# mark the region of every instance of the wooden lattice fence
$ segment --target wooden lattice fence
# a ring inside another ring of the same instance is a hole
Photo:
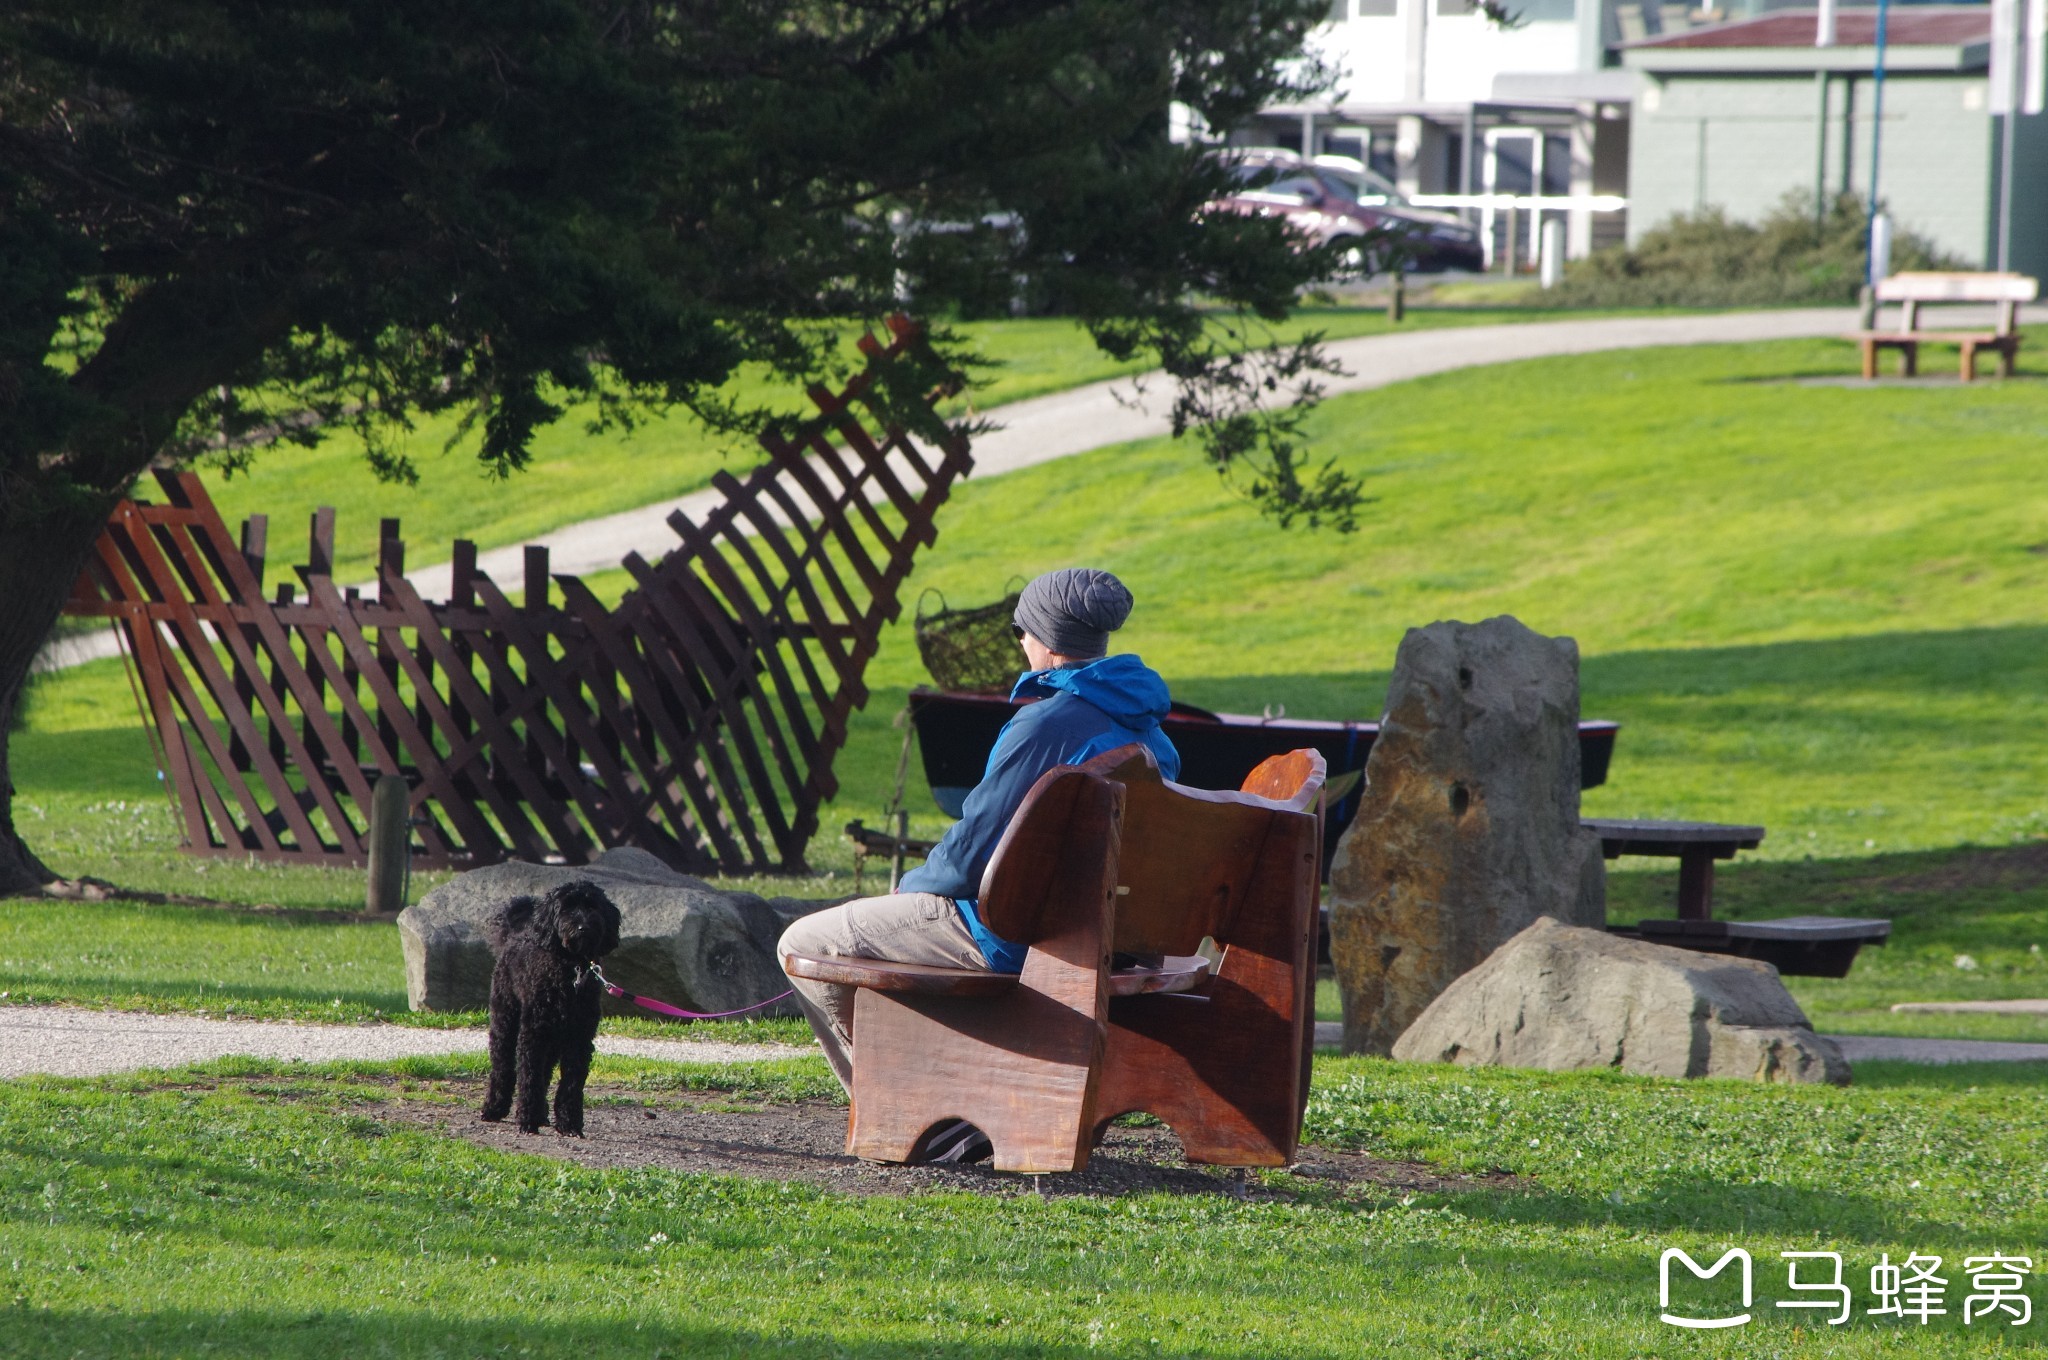
[[[874,393],[881,369],[922,340],[900,321],[892,345],[865,342],[870,365],[839,394],[812,389],[820,413],[789,438],[763,437],[769,459],[746,477],[714,476],[724,500],[699,522],[671,515],[677,545],[655,564],[632,552],[622,561],[636,583],[616,607],[605,606],[577,576],[550,576],[546,548],[527,547],[521,602],[478,567],[474,544],[455,542],[450,599],[428,602],[406,577],[398,521],[383,521],[377,583],[367,595],[334,582],[334,512],[314,515],[307,561],[266,596],[266,520],[253,515],[233,537],[193,474],[158,472],[165,504],[126,500],[115,509],[67,609],[116,620],[134,661],[191,853],[335,864],[364,863],[372,788],[381,775],[402,775],[409,789],[416,864],[462,868],[511,857],[579,863],[604,848],[633,844],[691,872],[800,869],[851,713],[868,698],[862,677],[919,547],[935,539],[934,513],[971,464],[964,435],[923,444],[883,421]]]

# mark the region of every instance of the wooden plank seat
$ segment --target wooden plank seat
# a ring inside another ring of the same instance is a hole
[[[794,976],[841,985],[871,988],[879,991],[982,998],[1007,993],[1018,985],[1019,975],[859,958],[793,954],[787,957],[788,972]],[[1208,980],[1210,965],[1208,958],[1197,956],[1167,959],[1160,967],[1135,967],[1110,971],[1107,992],[1112,998],[1160,992],[1179,993],[1193,990]]]
[[[2000,376],[2012,376],[2021,339],[2016,327],[2018,305],[2035,300],[2039,284],[2031,277],[2011,273],[1910,271],[1887,277],[1875,286],[1876,301],[1902,303],[1900,324],[1897,330],[1866,329],[1847,337],[1860,344],[1862,378],[1876,379],[1878,353],[1886,348],[1900,351],[1902,376],[1916,376],[1919,346],[1930,343],[1956,344],[1960,351],[1960,377],[1964,383],[1975,380],[1977,352],[1985,349],[2000,355]],[[1996,304],[1997,314],[1991,331],[1922,329],[1919,324],[1920,309],[1927,304]]]
[[[1131,745],[1077,767],[1056,767],[1037,782],[1013,817],[983,877],[978,909],[992,932],[1028,946],[1021,974],[1009,976],[854,959],[791,958],[791,974],[856,986],[848,1152],[871,1161],[907,1162],[929,1130],[954,1118],[969,1121],[991,1139],[996,1169],[1037,1173],[1080,1170],[1112,1119],[1124,1113],[1147,1112],[1174,1128],[1191,1163],[1275,1167],[1293,1160],[1305,1105],[1313,1024],[1313,958],[1323,760],[1313,749],[1272,757],[1253,771],[1239,791],[1202,791],[1164,781],[1148,751]],[[1112,970],[1114,954],[1162,957],[1159,966]]]
[[[1892,923],[1883,919],[1831,917],[1806,915],[1745,922],[1650,919],[1614,933],[1626,933],[1651,942],[1695,950],[1758,959],[1773,964],[1782,975],[1841,978],[1847,976],[1861,947],[1887,943]]]

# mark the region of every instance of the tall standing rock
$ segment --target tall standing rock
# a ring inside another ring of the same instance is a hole
[[[1399,648],[1380,734],[1371,751],[1362,803],[1336,854],[1329,885],[1332,955],[1343,1000],[1345,1050],[1386,1055],[1402,1032],[1445,988],[1542,915],[1581,926],[1605,926],[1604,869],[1598,837],[1579,826],[1578,655],[1575,641],[1539,635],[1510,616],[1478,623],[1440,622],[1409,631]]]

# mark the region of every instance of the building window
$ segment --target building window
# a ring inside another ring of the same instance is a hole
[[[1572,153],[1570,136],[1564,134],[1550,133],[1545,135],[1542,178],[1542,194],[1565,197],[1571,193]]]
[[[1339,24],[1348,20],[1350,16],[1350,0],[1331,0],[1328,16],[1328,21],[1333,24]]]
[[[1440,16],[1460,16],[1475,13],[1474,0],[1437,0],[1436,13]]]
[[[1395,17],[1398,12],[1398,0],[1357,0],[1356,15],[1361,18],[1370,17]]]

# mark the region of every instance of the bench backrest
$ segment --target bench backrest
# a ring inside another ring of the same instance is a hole
[[[984,871],[977,910],[985,925],[999,937],[1022,944],[1034,944],[1064,924],[1050,917],[1061,906],[1072,907],[1063,897],[1077,885],[1091,881],[1091,869],[1105,862],[1113,870],[1118,849],[1118,825],[1125,796],[1122,786],[1085,767],[1057,766],[1039,778],[1019,805]]]
[[[1925,272],[1895,273],[1876,284],[1876,298],[1886,302],[1951,302],[1955,303],[2032,302],[2038,296],[2038,280],[2018,273],[1961,272]]]
[[[1929,272],[1904,272],[1887,277],[1876,285],[1875,296],[1881,302],[1902,302],[1899,331],[1908,335],[1918,329],[1918,309],[1925,304],[1962,303],[1996,303],[1995,333],[2001,337],[2014,334],[2017,309],[2020,303],[2033,301],[2038,293],[2038,281],[2032,277],[2011,273]]]
[[[1018,808],[984,871],[978,912],[989,929],[1002,938],[1030,945],[1058,926],[1048,918],[1072,884],[1091,882],[1087,868],[1109,856],[1117,888],[1112,946],[1117,952],[1192,955],[1204,937],[1225,937],[1257,875],[1274,871],[1267,850],[1289,840],[1282,823],[1319,846],[1319,809],[1326,764],[1318,752],[1303,749],[1267,759],[1245,780],[1246,791],[1206,791],[1164,781],[1150,752],[1135,744],[1107,753],[1079,767],[1058,767],[1039,778]]]
[[[1273,859],[1273,851],[1292,840],[1286,833],[1289,822],[1313,845],[1319,844],[1317,818],[1325,772],[1324,758],[1309,749],[1270,758],[1251,773],[1241,791],[1205,791],[1164,780],[1149,750],[1132,745],[1103,755],[1082,768],[1116,781],[1124,790],[1113,948],[1130,954],[1192,955],[1205,936],[1226,939],[1248,894],[1261,874],[1290,873],[1297,865]]]

